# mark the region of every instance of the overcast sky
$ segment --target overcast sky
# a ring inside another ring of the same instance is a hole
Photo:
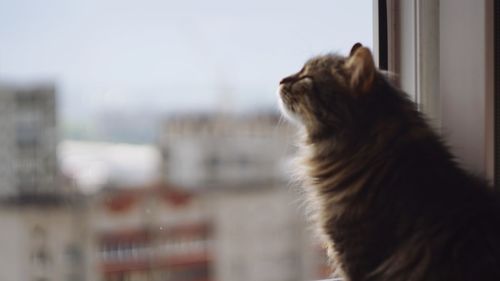
[[[94,114],[109,110],[147,110],[169,112],[192,110],[213,110],[222,107],[237,108],[250,108],[269,107],[275,105],[275,89],[280,78],[299,69],[304,61],[312,55],[334,51],[346,53],[355,41],[372,47],[372,0],[314,0],[310,1],[268,0],[237,1],[233,0],[187,1],[153,0],[83,0],[79,1],[57,0],[0,0],[0,80],[21,82],[45,80],[54,81],[59,89],[60,111],[63,122],[89,120]]]

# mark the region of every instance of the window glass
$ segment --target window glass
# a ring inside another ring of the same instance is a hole
[[[0,1],[0,157],[0,198],[15,207],[0,208],[0,216],[6,216],[13,226],[0,225],[18,240],[0,242],[6,259],[16,254],[15,267],[1,269],[14,280],[252,280],[311,280],[325,277],[325,255],[319,241],[310,233],[302,202],[300,187],[291,184],[291,170],[287,163],[294,152],[295,131],[280,116],[276,104],[276,89],[281,78],[298,71],[309,57],[330,52],[347,53],[356,41],[372,48],[372,0],[312,1],[234,1],[224,0],[204,1],[60,0],[38,1]],[[27,234],[36,224],[46,229],[43,246],[32,246],[37,237]]]

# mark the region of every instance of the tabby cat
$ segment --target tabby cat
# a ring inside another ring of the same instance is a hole
[[[304,188],[310,196],[315,210],[315,219],[326,239],[329,255],[345,281],[427,281],[500,280],[500,200],[485,181],[463,170],[408,96],[390,82],[382,72],[377,70],[370,50],[357,42],[348,57],[332,54],[311,58],[299,72],[285,78],[280,82],[279,95],[283,114],[296,123],[303,133],[299,162]]]

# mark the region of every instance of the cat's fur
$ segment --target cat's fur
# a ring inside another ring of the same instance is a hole
[[[347,57],[332,54],[313,58],[307,62],[301,71],[281,80],[279,92],[283,113],[298,124],[304,132],[300,170],[304,173],[304,187],[313,198],[317,213],[316,219],[327,240],[331,256],[335,259],[346,281],[384,280],[399,281],[445,281],[500,280],[500,202],[486,182],[465,171],[460,167],[436,133],[432,130],[414,104],[402,91],[394,87],[375,66],[371,51],[357,43]]]

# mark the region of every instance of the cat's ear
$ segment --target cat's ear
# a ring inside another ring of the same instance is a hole
[[[350,57],[353,56],[353,55],[358,48],[362,47],[362,44],[358,42],[353,45],[349,54]]]
[[[371,52],[368,48],[364,47],[359,43],[358,43],[353,46],[350,55],[346,62],[346,67],[350,73],[350,85],[353,91],[358,94],[364,94],[368,92],[372,89],[375,78],[376,73],[376,69],[374,60]]]

